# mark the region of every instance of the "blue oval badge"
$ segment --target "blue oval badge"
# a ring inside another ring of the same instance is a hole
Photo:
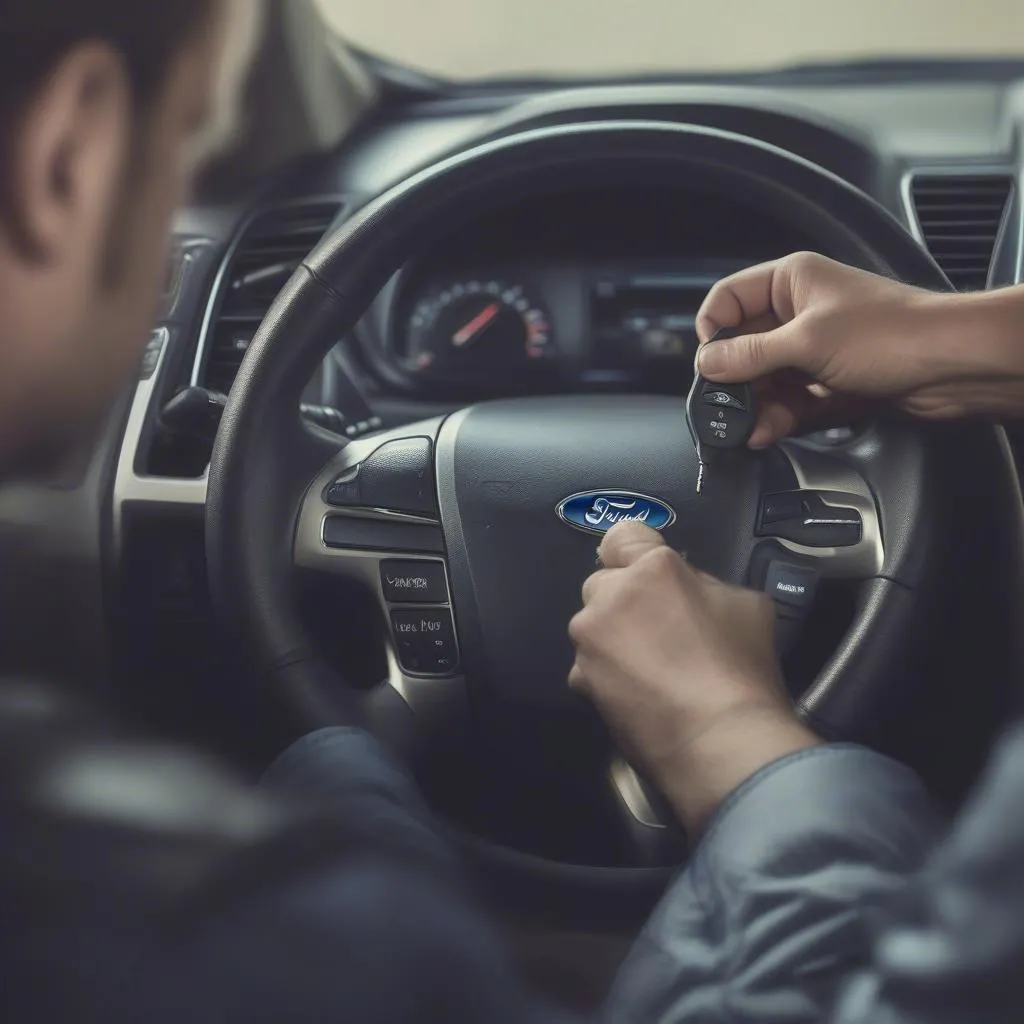
[[[627,491],[589,491],[573,495],[563,501],[556,510],[559,517],[569,525],[586,532],[604,534],[620,521],[637,521],[657,530],[663,530],[675,523],[676,515],[673,509],[664,502],[649,496]]]

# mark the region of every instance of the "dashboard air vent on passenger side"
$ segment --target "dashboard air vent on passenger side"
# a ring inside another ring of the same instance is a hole
[[[932,256],[955,287],[962,291],[980,290],[986,286],[996,244],[1012,189],[1012,177],[1007,174],[939,174],[919,173],[911,178],[910,195],[923,239]]]
[[[248,346],[274,300],[301,262],[318,243],[343,209],[341,200],[325,199],[284,205],[261,212],[250,219],[229,258],[214,301],[214,314],[208,326],[197,381],[205,387],[225,393],[229,392]]]

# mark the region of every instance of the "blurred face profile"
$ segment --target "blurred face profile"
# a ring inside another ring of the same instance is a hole
[[[46,470],[84,440],[135,373],[156,311],[164,277],[172,214],[184,201],[198,163],[218,144],[231,120],[255,37],[258,4],[253,0],[211,0],[209,8],[172,60],[155,96],[137,110],[121,55],[102,42],[85,42],[65,54],[15,121],[13,135],[3,141],[10,181],[6,209],[0,216],[0,474]]]

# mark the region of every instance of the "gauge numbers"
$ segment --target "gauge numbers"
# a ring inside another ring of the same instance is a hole
[[[478,376],[511,371],[555,355],[549,316],[540,303],[530,296],[522,285],[497,280],[474,279],[454,283],[430,290],[414,307],[408,321],[405,354],[406,369],[418,374],[448,376]]]

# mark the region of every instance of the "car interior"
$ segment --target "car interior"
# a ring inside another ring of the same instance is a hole
[[[291,740],[356,708],[413,772],[528,976],[570,1006],[596,1005],[638,929],[687,857],[687,839],[656,791],[620,754],[594,711],[565,686],[573,655],[566,629],[595,558],[596,532],[565,511],[574,496],[629,495],[667,508],[664,536],[703,570],[775,595],[785,680],[807,720],[828,739],[869,744],[914,767],[950,814],[964,801],[1016,704],[1024,554],[1019,473],[1024,436],[1013,423],[920,424],[893,415],[716,459],[702,494],[683,405],[693,379],[697,310],[715,281],[753,263],[807,249],[930,289],[983,290],[1022,281],[1024,220],[1020,197],[1023,60],[977,57],[812,63],[774,68],[577,77],[442,77],[345,43],[314,0],[274,2],[248,90],[245,129],[177,218],[162,303],[137,376],[94,445],[55,479],[0,489],[4,669],[51,679],[93,697],[141,731],[215,753],[252,781]]]

